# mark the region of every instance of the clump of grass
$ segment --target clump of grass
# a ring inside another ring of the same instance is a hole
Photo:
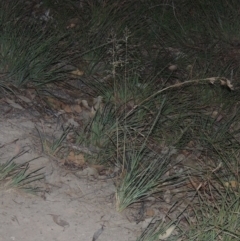
[[[165,221],[153,219],[148,226],[137,240],[138,241],[153,241],[164,240],[168,238],[168,240],[170,240],[169,237],[171,236],[177,225],[176,226],[177,221],[163,222]]]
[[[57,155],[59,151],[63,148],[64,148],[64,142],[66,141],[67,137],[72,130],[72,128],[71,126],[67,126],[63,131],[59,137],[54,137],[54,135],[50,141],[46,136],[46,133],[41,133],[37,127],[36,129],[40,138],[42,150],[44,152],[48,155],[53,156]]]
[[[240,218],[239,209],[240,201],[238,196],[228,190],[224,190],[226,191],[221,194],[221,200],[213,203],[206,200],[200,198],[199,202],[200,206],[195,209],[196,215],[197,223],[191,226],[190,230],[184,235],[188,240],[224,240],[229,241],[236,240],[240,240],[240,228],[239,230]]]
[[[33,193],[39,190],[39,188],[38,187],[34,187],[29,184],[31,184],[35,182],[44,178],[44,174],[39,172],[42,168],[36,169],[38,170],[29,171],[29,163],[34,160],[28,161],[27,161],[22,164],[18,164],[14,162],[14,158],[15,160],[19,155],[12,158],[8,161],[6,163],[0,164],[0,188],[4,190],[13,189],[21,189],[25,191]]]
[[[113,157],[115,152],[115,148],[114,144],[116,139],[116,124],[115,119],[117,114],[111,103],[106,103],[105,107],[101,111],[99,110],[96,112],[92,120],[90,120],[82,131],[77,138],[77,143],[83,144],[89,148],[94,150],[97,155],[89,156],[89,159],[94,159],[94,162],[98,162],[107,164]],[[119,118],[120,118],[120,113],[118,114]]]
[[[116,195],[116,206],[118,211],[122,211],[129,206],[134,203],[139,202],[144,199],[156,193],[160,193],[165,183],[169,183],[174,180],[176,181],[178,177],[174,176],[169,177],[165,176],[166,172],[169,171],[171,162],[170,159],[172,154],[176,153],[171,151],[165,155],[155,155],[145,149],[141,151],[130,151],[125,153],[123,157],[125,159],[124,162],[123,170],[120,182],[118,185]]]
[[[63,75],[67,71],[63,71],[63,67],[67,60],[67,58],[65,54],[67,49],[68,44],[66,42],[66,35],[59,32],[56,29],[42,26],[41,23],[36,23],[29,18],[25,17],[24,4],[21,2],[13,1],[10,3],[1,3],[0,8],[0,16],[4,17],[0,20],[0,26],[2,30],[2,33],[0,37],[0,49],[1,55],[0,68],[2,73],[5,77],[1,81],[1,85],[5,85],[7,86],[11,83],[18,87],[25,86],[29,83],[38,86],[63,79]],[[13,14],[13,8],[17,13]],[[15,3],[19,7],[15,8]],[[12,13],[15,17],[16,18],[12,18]],[[24,11],[17,11],[20,9]]]
[[[200,78],[212,75],[220,75],[230,77],[232,72],[236,78],[239,74],[239,68],[237,62],[238,55],[235,50],[233,46],[237,44],[239,40],[238,28],[238,24],[232,26],[232,22],[239,23],[239,14],[235,9],[239,9],[239,3],[232,1],[228,1],[224,0],[216,2],[202,1],[195,1],[193,5],[192,1],[185,0],[164,4],[160,4],[156,1],[152,1],[148,3],[149,14],[148,17],[149,26],[148,37],[153,43],[161,43],[159,47],[166,52],[170,47],[182,53],[184,57],[175,56],[174,62],[181,66],[182,72],[186,74],[186,67],[191,64],[192,68],[191,74],[186,78]],[[180,77],[181,81],[187,77],[183,74]]]

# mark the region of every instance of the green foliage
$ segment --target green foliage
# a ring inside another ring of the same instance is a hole
[[[187,239],[192,241],[195,240],[224,240],[229,241],[236,240],[240,240],[240,235],[239,224],[240,220],[239,211],[239,197],[227,192],[226,194],[222,193],[222,200],[218,203],[212,204],[214,203],[206,203],[206,200],[200,200],[200,207],[195,211],[198,211],[197,218],[197,224],[191,227],[189,231],[185,234]]]
[[[210,75],[215,76],[221,75],[230,76],[231,72],[236,76],[239,74],[239,68],[236,63],[237,53],[233,51],[233,46],[237,45],[239,41],[238,27],[239,15],[237,9],[239,9],[239,3],[236,1],[196,1],[182,0],[164,4],[160,4],[156,1],[149,2],[149,24],[149,37],[155,42],[161,42],[161,47],[167,51],[171,48],[170,54],[175,56],[174,62],[185,69],[189,65],[193,66],[191,73],[192,78],[206,77]]]
[[[213,161],[205,169],[210,170],[205,177],[203,169],[200,177],[214,186],[217,182],[222,187],[233,180],[238,184],[239,168],[238,164],[239,148],[239,91],[236,87],[239,76],[239,49],[240,37],[238,29],[240,4],[236,1],[181,0],[160,2],[156,0],[148,1],[102,1],[89,0],[85,1],[62,1],[57,5],[52,1],[44,1],[44,5],[52,10],[54,21],[44,24],[22,15],[24,8],[21,1],[12,1],[0,4],[0,25],[2,32],[0,39],[0,47],[1,55],[0,68],[5,78],[1,80],[0,86],[8,88],[9,81],[19,87],[33,84],[38,86],[62,79],[65,74],[64,65],[70,61],[65,54],[86,74],[78,79],[91,88],[91,94],[104,97],[104,107],[99,109],[78,138],[88,146],[93,146],[98,154],[91,157],[97,162],[120,167],[116,192],[117,208],[120,212],[131,205],[153,194],[161,195],[166,186],[179,182],[184,174],[167,177],[165,175],[172,161],[170,154],[162,155],[160,148],[173,146],[180,150],[189,148],[189,143],[193,143],[192,149],[199,147],[202,151],[200,159]],[[206,196],[196,195],[199,199],[196,209],[197,225],[193,225],[189,232],[183,231],[179,234],[190,240],[230,240],[237,239],[239,235],[238,224],[239,199],[226,189],[220,191],[215,188],[216,204],[209,203]],[[156,221],[152,231],[139,240],[157,240],[165,224]],[[56,153],[66,138],[67,132],[50,146],[50,153]],[[3,166],[3,181],[15,167],[11,162]],[[25,171],[15,173],[15,185],[23,183]],[[73,20],[77,22],[74,28],[68,26]],[[214,171],[219,164],[219,170]],[[152,148],[153,144],[159,148]]]
[[[159,219],[152,219],[149,225],[148,226],[137,240],[138,241],[154,241],[167,239],[172,233],[176,227],[176,223],[172,222],[165,223],[165,222]],[[161,237],[163,238],[160,238]]]
[[[170,169],[171,163],[170,159],[172,154],[174,154],[174,150],[170,150],[166,155],[155,155],[144,148],[144,150],[136,151],[129,151],[123,154],[123,167],[124,169],[120,183],[119,183],[116,195],[117,204],[117,210],[122,211],[130,205],[134,203],[139,202],[155,193],[160,193],[163,185],[166,183],[175,182],[179,177],[174,176],[168,177],[163,175]]]
[[[39,172],[42,168],[33,171],[29,171],[29,164],[31,161],[24,162],[23,164],[18,164],[14,162],[14,158],[15,160],[19,155],[12,158],[7,162],[3,164],[0,164],[0,188],[6,190],[4,189],[9,189],[13,188],[22,189],[29,192],[34,192],[38,191],[38,187],[32,187],[28,184],[31,184],[36,181],[44,178],[44,177],[43,173],[39,173]],[[21,156],[24,153],[20,153]]]
[[[64,73],[63,67],[67,61],[67,57],[64,53],[68,45],[65,41],[66,39],[66,35],[59,32],[55,29],[52,28],[48,29],[45,28],[39,23],[34,22],[33,19],[25,17],[21,12],[24,10],[24,5],[17,1],[11,1],[11,3],[1,3],[0,10],[0,17],[1,15],[0,25],[2,32],[0,38],[0,49],[1,55],[0,68],[5,77],[1,84],[7,86],[10,82],[19,87],[25,86],[29,83],[39,86],[51,82],[63,79]],[[13,13],[13,9],[20,10]]]

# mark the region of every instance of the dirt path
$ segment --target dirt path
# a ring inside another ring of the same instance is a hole
[[[42,240],[51,241],[55,240],[60,241],[72,241],[76,240],[81,241],[132,241],[136,240],[137,232],[139,229],[135,223],[128,221],[124,215],[116,212],[114,204],[114,186],[112,180],[90,180],[87,178],[79,178],[67,171],[57,167],[46,157],[41,157],[31,163],[31,167],[36,168],[44,166],[45,180],[40,184],[44,186],[46,191],[41,197],[28,194],[13,190],[4,190],[0,191],[1,202],[0,215],[0,241],[14,240],[19,241],[38,241]],[[32,134],[36,125],[40,124],[40,120],[31,118],[27,115],[12,115],[5,118],[1,117],[0,122],[0,162],[4,163],[10,158],[17,154],[21,150],[28,151],[14,161],[18,162],[23,162],[39,156],[38,149],[33,143]]]

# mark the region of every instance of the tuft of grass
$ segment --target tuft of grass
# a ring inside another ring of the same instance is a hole
[[[141,151],[137,151],[127,152],[123,155],[124,161],[123,171],[121,175],[121,179],[117,187],[116,196],[116,207],[118,211],[122,211],[132,204],[139,202],[155,193],[160,193],[166,183],[170,186],[170,182],[177,181],[179,178],[179,176],[173,176],[169,177],[165,176],[165,175],[170,168],[171,163],[170,159],[173,153],[174,152],[170,151],[165,155],[155,155],[152,153],[150,153],[145,149]]]
[[[170,240],[169,238],[172,234],[172,233],[175,229],[177,225],[176,226],[177,221],[172,221],[167,223],[161,220],[157,219],[153,219],[148,226],[141,235],[136,241],[151,241],[164,240],[168,238],[168,240]]]
[[[24,12],[26,11],[18,11],[19,9],[24,10],[24,3],[17,1],[11,1],[11,3],[0,3],[0,17],[1,15],[0,25],[2,32],[0,38],[0,48],[1,56],[0,67],[1,73],[5,76],[1,80],[1,85],[7,86],[11,83],[18,87],[25,86],[30,83],[36,86],[42,85],[59,80],[63,80],[63,77],[66,72],[63,68],[67,61],[66,51],[69,45],[66,41],[66,34],[62,34],[53,28],[45,27],[29,18],[25,17]],[[12,15],[16,17],[12,19]],[[16,12],[12,13],[14,9]]]
[[[199,200],[200,206],[195,210],[196,212],[197,221],[196,225],[191,226],[190,230],[184,235],[187,239],[192,241],[195,240],[224,240],[229,241],[236,240],[240,240],[240,231],[239,227],[240,221],[240,215],[239,210],[240,206],[240,201],[238,196],[233,194],[232,192],[227,191],[222,193],[222,199],[217,203],[213,203],[207,202],[203,199]]]
[[[57,138],[53,137],[53,140],[48,140],[44,133],[42,133],[36,128],[37,131],[41,141],[42,151],[51,156],[55,156],[64,146],[64,142],[69,134],[71,132],[72,128],[71,126],[67,126],[63,131],[61,135]]]
[[[42,168],[36,169],[38,170],[29,171],[29,163],[34,160],[28,161],[27,161],[22,164],[18,164],[14,162],[14,158],[15,160],[19,155],[12,158],[4,164],[0,164],[0,185],[1,189],[5,190],[10,189],[21,189],[25,191],[33,193],[39,190],[39,189],[40,188],[31,186],[30,184],[34,184],[33,183],[44,178],[44,174],[39,172]],[[22,154],[24,153],[20,153],[20,155]]]

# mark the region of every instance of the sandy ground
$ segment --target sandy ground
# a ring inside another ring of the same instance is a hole
[[[11,114],[11,115],[0,118],[0,163],[4,163],[23,149],[27,152],[14,161],[21,163],[37,157],[39,158],[30,163],[32,168],[44,167],[45,179],[40,183],[44,188],[45,192],[36,196],[17,190],[0,190],[1,205],[0,214],[0,241],[16,240],[17,241],[38,241],[42,240],[51,241],[72,241],[76,240],[81,241],[135,241],[139,232],[139,228],[134,222],[130,222],[124,215],[115,211],[115,188],[112,180],[92,180],[86,177],[81,178],[77,177],[63,168],[58,167],[53,161],[41,154],[33,139],[37,137],[31,134],[35,131],[35,126],[46,124],[38,118],[31,118],[27,115]],[[53,129],[54,123],[47,125]]]

